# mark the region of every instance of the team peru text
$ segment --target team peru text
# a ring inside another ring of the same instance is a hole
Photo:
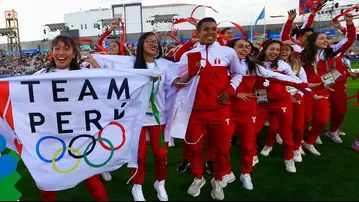
[[[117,95],[117,100],[120,100],[123,94],[128,102],[131,99],[130,94],[129,83],[127,78],[123,79],[119,88],[116,81],[113,77],[108,88],[107,99],[112,99],[113,94]],[[103,129],[99,122],[101,119],[101,115],[100,111],[96,110],[88,110],[84,112],[85,116],[86,131],[91,131],[91,123],[96,126],[99,130]],[[69,120],[66,120],[66,116],[71,116],[72,112],[56,112],[58,134],[66,134],[73,133],[73,129],[63,129],[63,125],[69,124]],[[77,101],[82,101],[85,97],[89,96],[95,100],[99,100],[98,96],[91,83],[87,78],[83,84]],[[58,93],[65,92],[65,89],[58,86],[58,84],[66,84],[68,80],[52,80],[52,96],[54,102],[67,102],[70,100],[65,97],[59,97]],[[29,121],[31,129],[31,133],[36,133],[36,128],[44,124],[46,120],[44,115],[38,112],[29,113]],[[20,81],[21,85],[27,85],[28,89],[28,94],[30,103],[35,103],[34,94],[34,86],[40,84],[40,81]],[[125,116],[125,110],[114,109],[114,120],[118,120]],[[123,102],[120,108],[124,108],[126,106],[127,102]]]

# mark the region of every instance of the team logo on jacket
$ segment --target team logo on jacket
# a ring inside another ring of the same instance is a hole
[[[214,63],[215,65],[220,64],[221,64],[221,60],[219,58],[215,58],[217,59],[214,59]]]

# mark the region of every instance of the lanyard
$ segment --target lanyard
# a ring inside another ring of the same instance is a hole
[[[317,67],[317,61],[315,61],[313,65],[315,74],[318,74]],[[328,60],[326,59],[325,61],[326,65],[326,69],[329,73],[330,69],[329,64],[328,65]],[[336,63],[336,59],[334,56],[333,60],[334,58],[334,62],[333,69],[335,69],[337,65]]]
[[[157,83],[156,88],[154,94],[156,98],[156,94],[157,95],[159,90],[160,80],[158,80]],[[158,67],[158,65],[155,59],[154,61],[155,69],[159,68]],[[154,81],[153,84],[155,83]]]
[[[55,68],[54,66],[50,68],[48,72],[54,72]]]
[[[164,134],[163,134],[161,125],[159,115],[158,109],[155,103],[155,96],[157,95],[159,87],[160,82],[159,80],[155,91],[155,82],[152,83],[152,88],[150,98],[150,102],[152,109],[153,115],[156,121],[159,126],[161,132],[160,137],[159,144],[160,148],[163,148],[164,146]],[[155,67],[156,70],[158,67],[156,60],[154,61]]]

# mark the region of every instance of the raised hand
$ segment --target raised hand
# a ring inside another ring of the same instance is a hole
[[[353,14],[349,13],[347,13],[344,17],[347,25],[348,24],[353,24],[353,16],[354,18]]]
[[[296,9],[291,9],[293,10],[289,10],[288,13],[288,19],[294,20],[296,18],[297,12],[296,14]]]

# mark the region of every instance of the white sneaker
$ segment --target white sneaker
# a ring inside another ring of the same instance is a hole
[[[309,126],[308,129],[309,132],[312,128],[312,126]]]
[[[250,174],[241,174],[240,176],[240,180],[242,183],[243,188],[247,189],[248,190],[253,190],[253,186]]]
[[[281,145],[283,144],[283,141],[279,134],[277,132],[276,137],[276,142]]]
[[[223,188],[221,186],[219,181],[214,179],[213,177],[211,181],[212,187],[211,195],[214,200],[222,200],[224,199],[224,195]]]
[[[305,153],[301,145],[299,149],[300,150],[302,157],[303,155],[304,157]],[[303,143],[305,141],[302,141],[302,145]]]
[[[340,136],[345,136],[347,134],[345,133],[339,129],[336,131]]]
[[[265,123],[266,124],[264,125],[269,127],[270,125],[268,121]]]
[[[111,181],[112,179],[112,177],[110,173],[109,172],[105,172],[100,174],[102,175],[102,176],[105,181]]]
[[[302,162],[302,160],[301,151],[299,150],[298,150],[294,151],[293,161],[294,160],[296,162]]]
[[[154,187],[157,192],[157,196],[160,201],[168,201],[168,197],[167,193],[165,189],[165,180],[161,181],[157,181],[154,183]]]
[[[341,143],[343,142],[338,133],[336,132],[333,133],[333,132],[328,131],[326,134],[326,136],[330,138],[333,142],[337,143]]]
[[[132,190],[132,194],[135,202],[136,201],[145,201],[145,200],[142,190],[142,185],[136,184],[134,184]]]
[[[253,161],[252,166],[253,167],[257,164],[259,163],[259,159],[257,155],[253,157]]]
[[[226,175],[222,177],[222,181],[219,182],[222,188],[224,188],[228,185],[227,184],[234,182],[236,178],[234,174],[233,173],[232,171],[231,173]]]
[[[292,160],[285,160],[285,166],[287,171],[292,173],[296,173],[296,171],[295,162]]]
[[[314,146],[315,145],[310,145],[305,142],[302,144],[302,145],[304,149],[305,149],[314,155],[319,156],[321,155],[316,149]]]
[[[201,188],[206,184],[206,181],[204,177],[202,175],[202,179],[200,179],[194,178],[194,180],[192,184],[190,186],[187,192],[190,195],[194,197],[196,197],[200,195]]]
[[[175,147],[174,137],[173,139],[171,136],[169,143],[168,142],[168,147]]]
[[[315,144],[319,144],[319,145],[323,144],[321,139],[319,135],[317,139],[316,138]]]
[[[266,145],[265,145],[261,152],[261,155],[265,156],[269,156],[270,153],[273,149],[274,148]]]

